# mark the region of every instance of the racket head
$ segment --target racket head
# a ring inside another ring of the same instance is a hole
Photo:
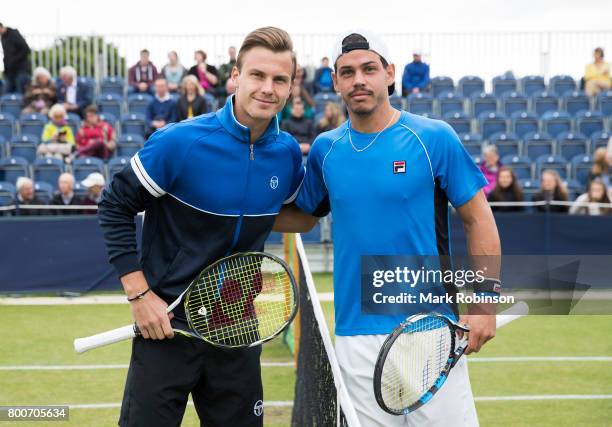
[[[395,415],[407,414],[414,411],[429,401],[445,382],[450,370],[463,351],[455,352],[457,324],[445,316],[437,313],[412,315],[399,325],[386,339],[379,353],[374,372],[374,394],[379,406],[388,413]]]
[[[293,320],[298,310],[298,290],[294,276],[285,262],[281,259],[271,254],[260,252],[247,252],[232,255],[219,260],[204,269],[192,282],[184,298],[185,311],[189,326],[198,337],[214,345],[227,348],[241,348],[255,346],[270,340],[282,332]]]

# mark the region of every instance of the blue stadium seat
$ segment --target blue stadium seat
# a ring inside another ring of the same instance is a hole
[[[563,107],[570,115],[575,116],[580,112],[584,111],[588,111],[591,109],[590,100],[587,95],[583,92],[579,91],[575,91],[566,94],[563,98]]]
[[[128,134],[135,134],[140,135],[144,137],[146,133],[147,129],[146,119],[143,114],[129,113],[121,116],[121,132]]]
[[[600,147],[607,147],[609,141],[612,136],[609,132],[594,132],[590,138],[590,149],[593,154],[595,150]]]
[[[597,97],[596,106],[597,111],[601,112],[605,116],[612,116],[612,90],[599,93]]]
[[[568,164],[567,160],[563,156],[555,155],[543,155],[536,158],[536,177],[541,177],[542,170],[553,170],[557,171],[562,179],[567,179],[568,175]]]
[[[4,158],[4,157],[8,156],[8,150],[9,144],[6,139],[2,136],[0,134],[0,158]]]
[[[0,135],[6,140],[11,140],[15,133],[15,119],[13,115],[8,113],[0,113]]]
[[[576,117],[576,125],[577,131],[581,133],[590,138],[595,132],[601,132],[605,131],[603,115],[599,112],[595,111],[585,111],[583,112],[579,112]]]
[[[89,77],[79,76],[77,79],[77,84],[83,86],[87,88],[87,92],[89,99],[94,99],[95,89],[96,85],[96,81],[94,79]]]
[[[582,184],[576,180],[572,179],[568,179],[563,181],[563,183],[567,189],[569,194],[569,200],[571,201],[575,200],[578,196],[586,191],[586,186]]]
[[[566,75],[556,75],[551,78],[549,84],[549,91],[555,94],[560,97],[564,95],[568,92],[572,92],[576,90],[576,83],[572,76]]]
[[[414,114],[421,114],[426,113],[433,114],[433,98],[430,94],[426,93],[413,93],[407,96],[407,110]]]
[[[75,181],[74,188],[74,192],[77,196],[82,198],[87,196],[88,191],[86,187],[82,185],[80,181]]]
[[[11,93],[0,96],[0,112],[7,114],[10,114],[14,117],[18,117],[21,115],[23,100],[23,95],[16,93]]]
[[[458,92],[466,98],[471,98],[472,94],[477,93],[484,92],[484,81],[480,77],[476,76],[464,76],[459,80],[458,85]]]
[[[395,108],[399,110],[403,110],[403,98],[397,94],[394,93],[394,94],[389,97],[390,104]],[[317,122],[315,121],[315,123],[319,123]]]
[[[109,181],[111,181],[115,174],[121,171],[124,167],[130,163],[130,157],[115,157],[110,159],[107,165],[108,169],[108,173]]]
[[[54,188],[53,186],[46,182],[35,182],[34,187],[35,194],[40,200],[44,204],[48,204],[53,196]]]
[[[9,145],[9,150],[10,156],[15,157],[20,157],[26,159],[28,163],[32,163],[36,157],[37,148],[38,144],[35,139],[27,135],[23,135],[19,137],[14,137],[11,141]]]
[[[579,155],[572,158],[571,163],[571,176],[574,180],[578,181],[581,185],[586,186],[592,167],[592,157],[588,155]]]
[[[567,159],[571,159],[578,155],[583,155],[588,154],[588,140],[583,134],[570,132],[563,132],[557,136],[557,153]]]
[[[445,92],[454,92],[454,84],[452,78],[445,76],[437,76],[433,78],[432,77],[431,82],[432,94],[435,99],[441,94]]]
[[[516,78],[510,75],[502,75],[494,77],[492,81],[493,93],[496,97],[500,97],[506,92],[517,91],[517,82]]]
[[[477,156],[479,157],[482,153],[482,147],[483,141],[481,135],[475,134],[466,133],[464,134],[460,134],[459,137],[461,140],[463,145],[466,150],[472,157]]]
[[[67,124],[69,125],[73,132],[76,141],[76,137],[77,133],[81,126],[81,119],[77,114],[73,113],[68,113],[67,116]]]
[[[148,105],[149,105],[154,98],[150,95],[145,93],[141,93],[137,94],[133,94],[128,97],[128,112],[132,114],[141,114],[146,115]]]
[[[480,132],[485,140],[495,133],[500,132],[507,132],[507,117],[502,113],[484,113],[479,116],[480,128]]]
[[[9,182],[0,181],[0,206],[6,206],[14,204],[16,196],[16,190],[15,185]]]
[[[531,96],[537,92],[540,92],[546,90],[546,87],[543,76],[532,75],[524,77],[520,79],[521,92],[527,97]]]
[[[493,95],[483,92],[478,93],[473,93],[471,100],[471,108],[472,116],[477,117],[484,113],[497,112],[497,99]]]
[[[121,96],[114,94],[107,94],[105,95],[101,95],[96,98],[95,102],[100,112],[113,114],[116,118],[122,115],[123,98]]]
[[[117,118],[114,114],[102,112],[98,114],[100,120],[104,121],[108,123],[114,128],[116,128],[117,124]]]
[[[527,156],[533,159],[537,158],[544,155],[552,155],[554,152],[554,140],[547,133],[541,132],[543,133],[530,133],[524,136],[523,149],[523,155]]]
[[[14,184],[18,178],[24,176],[29,178],[29,165],[27,160],[23,158],[17,157],[8,157],[0,160],[0,181],[5,181]]]
[[[515,91],[507,92],[502,95],[502,110],[507,116],[511,116],[515,112],[528,111],[528,99],[523,95]]]
[[[100,85],[100,95],[113,94],[123,96],[125,86],[125,82],[123,78],[119,76],[110,76],[103,79]]]
[[[334,93],[326,92],[320,92],[314,95],[313,99],[315,103],[315,111],[317,112],[324,111],[324,108],[327,103],[330,102],[340,103],[340,97]],[[215,111],[215,105],[209,104],[210,111]],[[205,99],[207,99],[206,95],[211,95],[207,93],[205,94]],[[213,103],[212,102],[209,96],[209,102]]]
[[[138,151],[144,146],[144,139],[141,135],[137,134],[122,134],[122,136],[118,139],[117,144],[117,150],[116,155],[122,157],[126,157],[130,158]]]
[[[464,111],[464,100],[462,96],[454,93],[455,92],[444,92],[438,96],[437,100],[439,105],[439,114],[443,117],[450,113],[458,112],[461,113]]]
[[[25,114],[20,117],[19,122],[20,133],[23,134],[35,135],[39,137],[42,135],[43,129],[47,121],[47,116],[40,114],[34,113],[32,114]]]
[[[501,163],[506,166],[511,167],[518,179],[532,179],[532,166],[533,162],[530,158],[526,156],[512,155],[508,155],[501,158]]]
[[[33,164],[33,176],[35,182],[45,182],[50,184],[54,187],[57,187],[59,175],[65,171],[64,162],[57,158],[44,157],[36,159]]]
[[[520,179],[519,182],[522,188],[525,200],[526,201],[532,201],[535,194],[539,192],[540,188],[540,184],[539,180],[533,179]]]
[[[219,107],[219,102],[215,96],[208,92],[204,93],[205,103],[206,101],[208,112],[212,112],[216,111]],[[322,95],[318,98],[325,99],[323,106],[323,110],[326,103],[329,102],[334,102],[340,105],[341,99],[335,93],[326,92],[325,95],[332,95],[331,97],[327,97]],[[315,99],[317,99],[316,96],[315,94]]]
[[[529,112],[516,112],[511,115],[511,130],[520,138],[524,137],[527,133],[534,132],[538,132],[539,128],[539,122],[538,117],[535,113]]]
[[[551,111],[557,111],[559,108],[559,98],[555,93],[545,91],[534,94],[532,98],[533,111],[541,118],[546,112]]]
[[[471,130],[471,121],[469,117],[465,113],[459,112],[449,113],[444,116],[444,120],[453,127],[454,130],[459,134],[469,134]]]
[[[562,111],[550,111],[545,113],[542,117],[542,129],[554,138],[561,133],[566,132],[570,132],[572,129],[572,121],[571,117],[568,112]]]
[[[86,178],[89,174],[94,172],[98,172],[104,175],[104,163],[101,159],[93,157],[84,157],[75,159],[72,166],[73,174],[75,176],[75,180],[80,182]]]
[[[503,132],[499,132],[492,135],[489,139],[489,143],[494,144],[497,148],[499,156],[502,157],[509,155],[517,155],[521,154],[521,142],[516,134]]]

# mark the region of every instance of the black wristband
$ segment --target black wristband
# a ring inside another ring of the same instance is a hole
[[[135,296],[131,298],[127,297],[127,301],[130,302],[131,302],[138,299],[142,299],[146,293],[147,293],[152,289],[148,288],[147,289],[135,295]]]
[[[501,281],[497,279],[490,278],[486,278],[480,283],[474,282],[474,293],[489,292],[499,294],[501,293],[501,287],[502,289]]]

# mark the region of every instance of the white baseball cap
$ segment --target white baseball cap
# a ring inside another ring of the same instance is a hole
[[[338,58],[344,54],[354,50],[369,50],[374,52],[381,56],[388,64],[392,63],[386,43],[378,36],[370,31],[359,29],[343,32],[334,46],[332,57],[332,61],[335,67]],[[389,96],[393,93],[395,84],[388,86]],[[346,41],[347,38],[353,35],[360,36],[362,37],[356,37],[350,41]]]
[[[95,172],[90,174],[86,177],[86,179],[81,182],[82,185],[88,188],[94,186],[102,186],[102,188],[105,184],[105,180],[102,174],[98,173],[99,172]]]

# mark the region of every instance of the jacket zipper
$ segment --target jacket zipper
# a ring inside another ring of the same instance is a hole
[[[227,256],[231,254],[237,243],[240,233],[243,221],[244,215],[244,199],[243,199],[241,212],[237,222],[236,228],[234,234],[232,243],[226,255]],[[254,158],[254,144],[250,142],[249,151],[249,161],[247,165],[247,174],[246,185],[248,186],[249,181],[250,169],[250,165]],[[246,198],[247,191],[244,192]]]

